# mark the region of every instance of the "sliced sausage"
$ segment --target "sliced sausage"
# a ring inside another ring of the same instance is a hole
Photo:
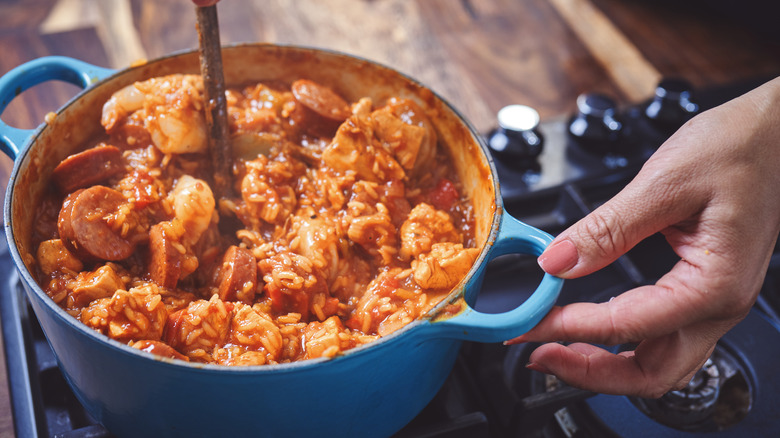
[[[73,236],[71,243],[80,251],[85,251],[92,256],[98,259],[116,261],[122,260],[128,257],[133,253],[135,245],[121,235],[121,225],[113,223],[115,214],[121,205],[126,203],[124,196],[119,192],[104,186],[93,186],[80,192],[73,202],[69,221]],[[63,227],[67,235],[68,225],[64,223]]]
[[[296,80],[292,85],[291,90],[297,104],[291,116],[294,122],[311,135],[326,137],[330,137],[334,135],[340,124],[344,122],[351,114],[348,103],[341,97],[329,88],[307,79]]]
[[[171,313],[169,313],[163,333],[162,340],[168,345],[175,349],[181,343],[179,337],[184,328],[186,312],[187,308],[183,308]]]
[[[163,222],[151,227],[149,235],[149,249],[150,253],[148,270],[152,281],[165,288],[171,289],[175,288],[181,274],[183,256],[173,243],[174,239]]]
[[[83,188],[68,195],[63,202],[62,206],[58,215],[57,226],[59,235],[68,248],[78,256],[85,255],[79,253],[79,250],[73,244],[76,237],[72,225],[72,218],[73,204],[75,200],[83,191]]]
[[[81,188],[85,188],[103,182],[113,176],[122,172],[124,168],[122,153],[117,147],[106,144],[103,144],[72,155],[62,161],[53,171],[52,178],[62,193],[67,193]]]
[[[253,254],[247,249],[236,246],[231,246],[224,254],[222,263],[217,280],[219,297],[224,301],[240,301],[251,305],[254,300],[255,294],[257,287],[257,267],[256,260]]]

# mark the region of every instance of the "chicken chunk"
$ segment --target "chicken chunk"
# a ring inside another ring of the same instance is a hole
[[[215,347],[224,345],[227,339],[233,311],[233,304],[223,302],[215,294],[209,301],[203,300],[197,300],[190,303],[188,307],[172,314],[167,318],[164,341],[178,351],[194,359],[203,358],[209,355]]]
[[[278,327],[269,315],[248,305],[239,303],[235,307],[235,313],[230,325],[229,343],[240,346],[244,349],[252,351],[257,351],[265,354],[267,360],[275,361],[279,358],[283,345],[283,341],[281,333]]]
[[[77,308],[82,307],[95,300],[101,298],[110,297],[118,290],[127,288],[125,282],[112,265],[107,264],[98,268],[92,272],[80,272],[78,276],[68,284],[71,291],[68,295],[67,304],[67,308]]]
[[[303,340],[306,358],[331,357],[342,351],[340,334],[344,329],[341,320],[337,317],[333,316],[322,322],[312,322],[307,325],[303,332]]]
[[[155,286],[146,286],[133,288],[128,291],[119,289],[109,298],[102,298],[91,302],[89,306],[82,309],[80,318],[83,323],[105,334],[114,339],[124,342],[135,339],[159,340],[162,336],[168,315],[167,310]]]
[[[318,318],[331,316],[336,313],[338,301],[330,296],[326,281],[308,258],[291,252],[282,252],[257,262],[265,282],[264,291],[270,300],[274,312],[280,313],[296,312],[307,318],[310,313],[314,313]]]
[[[399,304],[402,308],[404,300],[408,298],[406,291],[401,290],[401,284],[397,277],[401,270],[400,267],[382,271],[366,286],[365,291],[358,301],[356,307],[351,316],[345,323],[348,327],[366,334],[378,334],[378,329],[383,320],[399,309]]]
[[[261,224],[259,220],[272,224],[280,224],[285,221],[297,205],[297,198],[293,187],[288,179],[292,177],[294,171],[287,162],[270,162],[265,156],[261,155],[256,159],[245,164],[247,172],[241,181],[241,195],[246,207],[242,218],[246,224],[252,224],[255,228],[259,228]]]
[[[364,103],[353,109],[353,115],[340,126],[329,146],[324,151],[322,157],[327,166],[343,173],[348,170],[354,170],[360,179],[377,182],[404,178],[407,174],[418,173],[435,158],[437,137],[434,129],[419,105],[408,99],[393,99],[385,106],[367,114],[368,105]]]
[[[328,167],[343,174],[349,171],[354,171],[359,179],[376,182],[394,179],[403,179],[406,175],[402,167],[394,158],[389,151],[384,149],[379,141],[375,139],[375,131],[371,117],[352,115],[340,126],[331,142],[322,153],[322,161]]]
[[[450,289],[457,285],[470,269],[479,253],[477,248],[465,248],[460,244],[446,242],[433,244],[430,252],[420,254],[418,258],[412,261],[413,277],[416,283],[424,289],[437,290]]]
[[[43,274],[50,275],[55,272],[69,271],[78,272],[83,269],[83,263],[74,255],[69,251],[64,243],[61,239],[52,239],[41,242],[36,253],[36,258]]]
[[[412,100],[392,98],[388,103],[386,107],[396,116],[405,123],[416,128],[422,128],[422,136],[417,144],[419,130],[408,131],[402,138],[407,141],[399,143],[395,150],[397,158],[412,175],[419,175],[423,173],[436,156],[437,150],[437,134],[432,124],[422,108]]]
[[[211,355],[214,362],[215,363],[226,366],[254,366],[269,364],[268,359],[264,352],[249,350],[245,351],[241,347],[234,345],[228,345],[228,346],[215,349]]]
[[[377,204],[375,213],[358,216],[353,218],[346,233],[350,240],[358,244],[371,255],[381,260],[384,265],[389,264],[391,257],[395,255],[395,245],[397,240],[396,236],[397,232],[396,228],[393,224],[387,208],[382,204]]]
[[[437,209],[426,203],[421,203],[414,207],[409,214],[406,221],[401,225],[400,232],[401,245],[399,255],[401,259],[407,261],[431,250],[433,244],[446,242],[457,243],[463,242],[449,215],[445,212]]]
[[[386,106],[372,113],[371,115],[377,138],[382,141],[385,147],[392,151],[399,164],[408,172],[413,169],[424,138],[426,134],[426,130],[421,126],[414,125],[404,121],[396,115],[392,106]]]

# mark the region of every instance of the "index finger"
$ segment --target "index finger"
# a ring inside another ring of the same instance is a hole
[[[697,292],[657,285],[640,286],[602,303],[575,303],[560,307],[555,306],[540,323],[527,333],[506,343],[510,344],[524,342],[571,341],[614,345],[658,337],[676,330],[707,317],[706,299]]]

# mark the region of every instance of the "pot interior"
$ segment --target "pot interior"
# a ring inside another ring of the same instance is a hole
[[[338,53],[301,47],[255,44],[224,47],[223,61],[227,86],[234,86],[266,80],[279,79],[290,82],[300,78],[307,78],[329,86],[350,102],[366,96],[378,104],[394,96],[410,98],[426,108],[438,134],[440,145],[448,149],[466,193],[473,203],[475,214],[475,237],[482,251],[477,263],[485,259],[487,241],[497,232],[497,187],[492,166],[484,147],[473,129],[453,108],[427,88],[392,69],[361,59]],[[87,142],[99,136],[103,130],[100,121],[103,103],[116,91],[136,81],[174,73],[199,73],[199,59],[197,50],[161,58],[117,73],[83,92],[61,109],[55,118],[45,125],[18,159],[16,176],[12,181],[10,212],[13,238],[26,269],[33,273],[35,248],[31,247],[32,226],[36,210],[48,185],[52,169],[65,157],[85,147]],[[457,293],[453,293],[448,301],[456,298]],[[40,288],[32,286],[42,294]]]

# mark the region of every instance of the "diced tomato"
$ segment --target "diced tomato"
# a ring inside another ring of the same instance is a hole
[[[135,204],[137,208],[143,208],[158,200],[159,196],[154,187],[152,177],[145,172],[135,171],[132,176],[133,178],[133,196],[135,200]]]
[[[377,295],[385,297],[392,296],[393,292],[394,292],[399,288],[400,284],[395,276],[387,276],[381,280],[377,288]]]
[[[406,218],[411,210],[411,207],[409,201],[405,195],[405,187],[402,181],[394,179],[392,179],[378,189],[384,191],[383,197],[385,200],[385,204],[390,212],[392,223],[400,225]]]
[[[435,207],[440,210],[449,210],[460,196],[453,182],[445,178],[442,178],[430,195],[430,201],[433,205]]]
[[[283,301],[283,294],[281,290],[272,283],[267,283],[264,289],[271,301],[271,305],[274,312],[278,313],[282,313],[285,307]]]
[[[304,319],[309,317],[309,298],[307,294],[303,292],[292,295],[284,293],[281,289],[270,283],[266,284],[264,289],[271,300],[271,305],[274,312],[281,314],[292,312],[300,313]]]
[[[163,341],[172,346],[178,345],[179,341],[176,336],[180,331],[181,324],[183,323],[183,320],[185,309],[181,309],[173,313],[169,314],[167,319],[166,324],[162,338]]]
[[[338,308],[339,302],[338,298],[330,297],[325,300],[325,304],[322,306],[322,310],[323,314],[327,317],[334,315],[338,312]]]
[[[353,315],[348,319],[344,323],[346,327],[350,328],[350,329],[358,331],[362,329],[362,320]]]

